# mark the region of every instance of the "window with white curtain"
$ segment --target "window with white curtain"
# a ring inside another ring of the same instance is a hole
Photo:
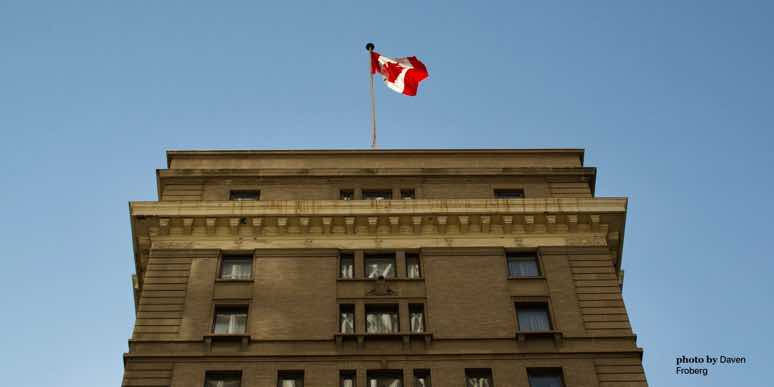
[[[354,278],[354,256],[351,254],[340,254],[340,278],[345,279],[350,279]]]
[[[207,372],[205,378],[205,387],[241,387],[241,372]]]
[[[390,278],[395,278],[395,254],[366,254],[364,258],[366,277],[370,279],[378,279],[379,277]]]
[[[546,369],[539,368],[539,369],[527,369],[529,384],[530,387],[564,387],[563,377],[561,369],[556,369],[552,368]]]
[[[493,387],[492,376],[491,369],[465,369],[466,387]]]
[[[413,254],[406,254],[406,265],[407,277],[411,279],[416,279],[421,278],[420,266],[420,262],[419,255],[411,253]]]
[[[224,256],[221,262],[220,279],[227,280],[248,280],[252,278],[252,256]]]
[[[533,253],[508,253],[507,258],[509,276],[513,278],[526,277],[535,277],[540,276],[540,273],[537,255]]]
[[[413,304],[409,306],[410,324],[410,329],[412,333],[423,333],[425,330],[424,307],[422,304]]]
[[[430,369],[414,369],[414,382],[413,387],[431,387],[430,374]]]
[[[352,370],[345,370],[340,372],[340,387],[356,387],[356,371]]]
[[[394,371],[390,370],[383,371],[368,371],[367,373],[368,387],[402,387],[402,382],[403,378],[402,376],[402,372],[398,370]]]
[[[518,330],[521,332],[533,332],[548,331],[552,330],[550,315],[547,304],[543,303],[517,303],[516,306],[518,325]]]
[[[366,333],[398,333],[400,328],[399,325],[398,309],[397,305],[366,305]]]
[[[303,387],[304,381],[304,376],[303,371],[278,371],[278,387]]]
[[[214,325],[213,329],[213,333],[218,334],[243,334],[246,332],[247,312],[247,307],[221,307],[216,308]]]
[[[340,307],[340,333],[345,334],[354,334],[354,305],[348,304],[341,304]]]

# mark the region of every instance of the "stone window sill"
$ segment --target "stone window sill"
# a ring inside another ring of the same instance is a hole
[[[391,278],[385,278],[384,280],[387,282],[408,281],[410,282],[415,281],[420,282],[426,279],[423,277],[416,278],[398,277]],[[379,279],[373,278],[337,278],[337,281],[348,282],[363,281],[370,282],[374,282],[379,281]]]
[[[563,341],[563,335],[561,331],[555,330],[551,330],[547,331],[516,331],[516,339],[520,342],[524,342],[531,338],[541,337],[548,338],[552,338],[557,345]]]
[[[336,333],[335,338],[337,344],[341,344],[345,339],[355,339],[359,345],[368,339],[401,339],[404,344],[409,344],[412,338],[417,339],[423,339],[428,345],[432,340],[433,334],[429,332],[423,332],[419,333],[413,332],[399,332],[395,333]]]
[[[245,351],[250,342],[251,336],[247,334],[218,334],[213,333],[204,335],[204,348],[205,352],[210,352],[212,347],[213,342],[240,342],[240,351]]]
[[[255,279],[219,279],[221,278],[215,280],[216,283],[253,283]]]

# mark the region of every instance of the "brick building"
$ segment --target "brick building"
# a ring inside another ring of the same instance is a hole
[[[168,151],[168,167],[157,171],[158,201],[130,203],[136,274],[134,278],[136,321],[125,362],[124,386],[204,387],[398,387],[403,386],[470,387],[647,386],[638,349],[623,303],[621,261],[627,198],[594,198],[596,169],[583,166],[583,150],[550,150]]]

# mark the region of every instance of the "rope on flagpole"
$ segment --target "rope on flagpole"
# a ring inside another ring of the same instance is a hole
[[[371,128],[371,148],[375,150],[377,146],[376,139],[376,113],[375,102],[374,79],[374,74],[372,70],[372,63],[371,54],[375,47],[374,44],[370,42],[366,44],[366,48],[369,53],[369,64],[370,86],[371,108],[372,127]]]

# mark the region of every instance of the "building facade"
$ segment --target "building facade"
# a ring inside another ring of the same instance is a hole
[[[404,386],[469,387],[646,387],[641,355],[622,300],[623,273],[620,266],[628,199],[594,197],[596,169],[583,166],[583,150],[550,150],[182,151],[167,152],[167,168],[157,170],[158,201],[129,203],[136,270],[133,280],[137,321],[124,360],[123,386],[190,387],[400,387]]]

